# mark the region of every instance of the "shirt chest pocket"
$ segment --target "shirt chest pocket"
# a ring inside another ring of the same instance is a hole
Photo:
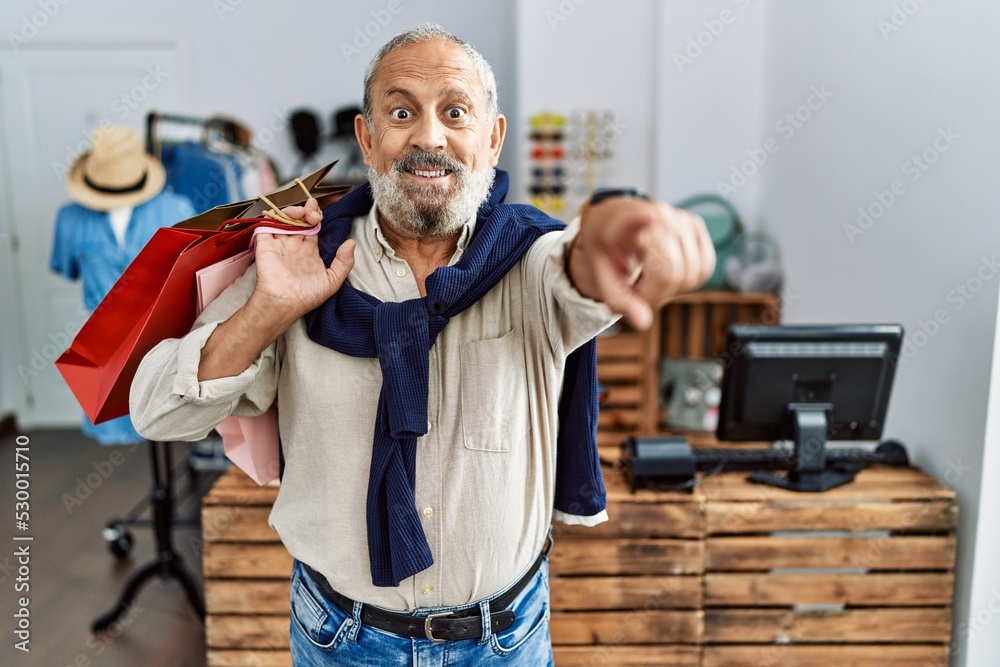
[[[520,327],[516,327],[503,337],[463,343],[461,359],[461,416],[465,448],[470,450],[506,452],[523,443],[530,430],[527,376],[523,338]]]

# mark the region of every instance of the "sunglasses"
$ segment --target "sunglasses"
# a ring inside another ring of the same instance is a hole
[[[529,192],[535,196],[549,194],[558,196],[564,194],[566,189],[564,184],[559,184],[546,185],[540,184],[533,184],[529,186]]]
[[[532,176],[537,179],[541,179],[547,176],[558,179],[563,177],[565,174],[565,170],[558,165],[547,170],[541,167],[536,167],[532,169]]]
[[[562,197],[547,195],[538,195],[530,197],[529,202],[531,205],[542,210],[552,212],[558,212],[566,209],[566,202]]]
[[[533,115],[529,119],[529,123],[532,128],[542,128],[551,126],[560,127],[560,128],[564,126],[566,122],[566,116],[559,114],[542,113]]]
[[[564,158],[566,151],[560,146],[543,147],[539,146],[534,148],[529,152],[532,159],[542,159],[547,157],[553,159],[559,160]]]
[[[547,131],[535,130],[530,133],[529,136],[530,141],[535,142],[549,141],[560,142],[564,140],[564,133],[557,131]]]

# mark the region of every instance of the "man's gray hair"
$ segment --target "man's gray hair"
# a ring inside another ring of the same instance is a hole
[[[487,98],[487,122],[491,124],[499,114],[496,80],[492,68],[483,56],[470,44],[460,39],[437,24],[429,23],[403,31],[388,41],[375,55],[369,63],[365,71],[362,110],[370,129],[373,124],[373,114],[371,94],[371,86],[374,75],[384,57],[397,48],[433,39],[444,39],[459,45],[471,59],[478,73]]]

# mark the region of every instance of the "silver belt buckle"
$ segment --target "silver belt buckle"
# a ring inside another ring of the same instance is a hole
[[[427,639],[433,642],[443,642],[448,641],[445,639],[438,639],[433,636],[432,632],[431,623],[434,618],[449,616],[454,614],[454,612],[442,612],[444,613],[430,614],[425,617],[424,628]]]

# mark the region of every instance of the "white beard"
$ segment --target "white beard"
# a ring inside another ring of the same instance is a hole
[[[416,152],[395,161],[387,174],[380,174],[369,167],[369,178],[374,202],[379,212],[404,233],[417,238],[447,237],[456,233],[478,210],[488,196],[494,180],[494,169],[489,166],[473,171],[457,161],[437,153]],[[421,186],[404,180],[404,171],[415,166],[437,167],[453,171],[456,177],[454,186],[449,188],[435,185]]]

